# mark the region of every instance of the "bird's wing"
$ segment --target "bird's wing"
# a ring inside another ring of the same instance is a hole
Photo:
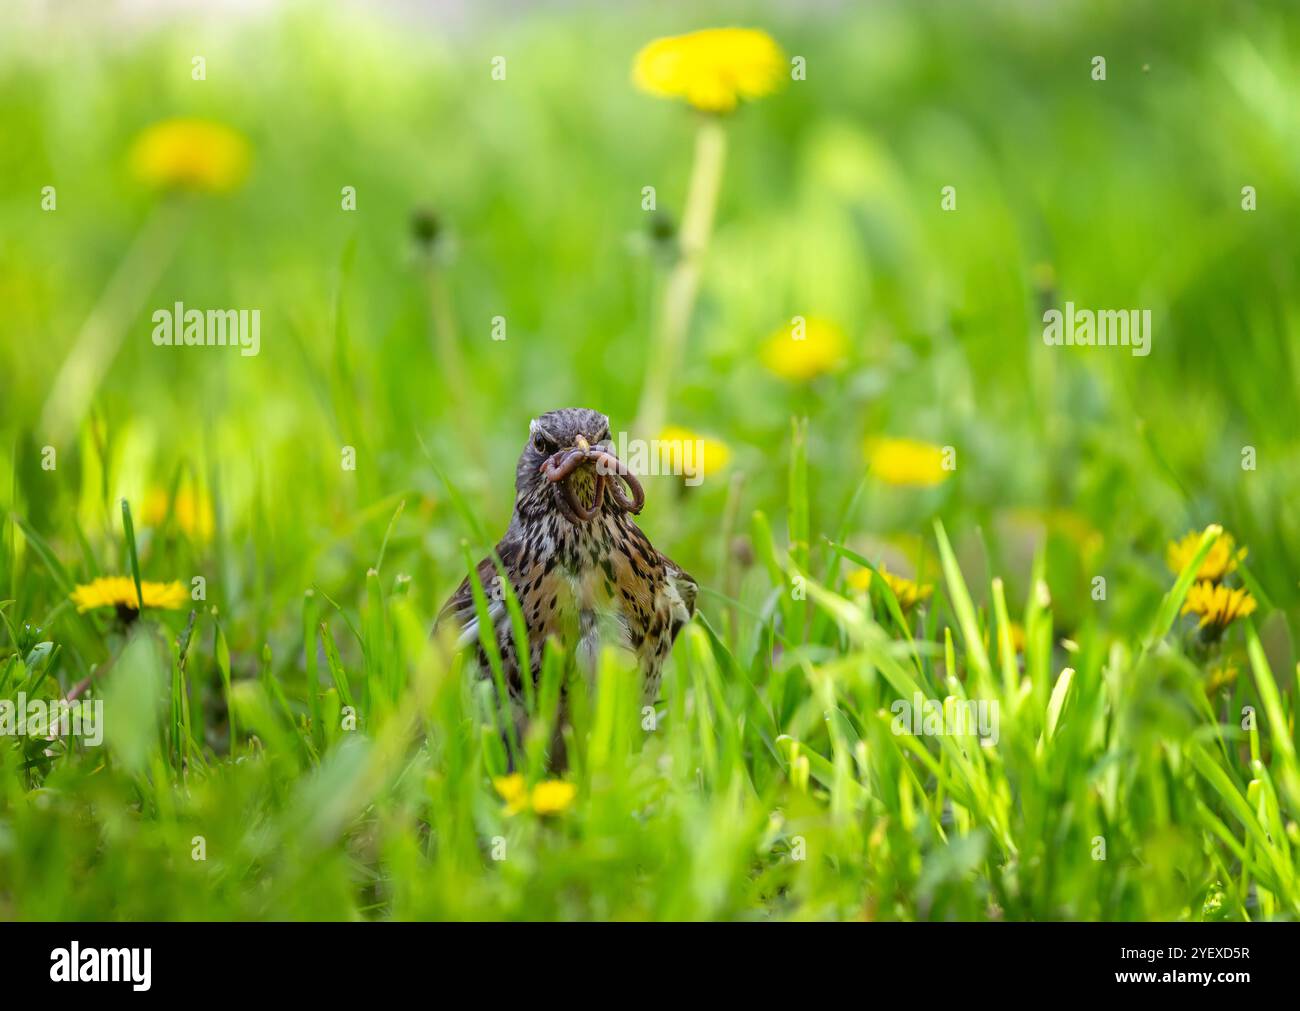
[[[434,624],[435,635],[444,627],[453,625],[461,630],[460,641],[462,645],[477,639],[477,616],[470,579],[467,575],[457,589],[441,608]],[[488,556],[478,562],[476,568],[478,579],[487,597],[490,615],[494,623],[505,612],[504,595],[494,591],[499,573],[492,557]],[[506,573],[511,572],[518,548],[515,541],[502,540],[496,547],[496,555],[500,558]]]
[[[680,566],[664,554],[660,553],[660,561],[663,566],[672,615],[675,628],[690,621],[694,614],[698,592],[698,582]]]

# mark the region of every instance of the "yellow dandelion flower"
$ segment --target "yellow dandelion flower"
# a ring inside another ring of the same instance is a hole
[[[547,780],[535,785],[530,792],[522,775],[517,772],[504,776],[492,778],[493,786],[505,802],[504,814],[512,816],[529,809],[541,816],[560,815],[571,806],[576,796],[576,786],[561,780]]]
[[[1025,631],[1023,625],[1015,621],[1011,621],[1008,630],[1013,651],[1018,654],[1023,654],[1025,646]]]
[[[855,590],[864,591],[868,590],[873,580],[873,574],[871,570],[865,567],[861,567],[847,574],[846,580],[847,584]]]
[[[877,575],[890,589],[894,594],[901,609],[905,611],[909,610],[919,603],[929,598],[933,590],[931,585],[920,583],[892,573],[882,564],[878,569]]]
[[[933,589],[932,585],[922,583],[894,574],[882,563],[875,574],[869,568],[860,568],[849,574],[848,579],[850,586],[863,591],[867,590],[875,579],[883,581],[894,594],[901,610],[908,611],[931,596]]]
[[[506,815],[513,815],[528,808],[529,802],[528,791],[523,776],[518,773],[513,773],[506,776],[492,778],[493,786],[506,803],[505,810]]]
[[[1239,562],[1245,559],[1247,552],[1246,547],[1234,552],[1235,543],[1232,535],[1224,532],[1211,547],[1196,574],[1196,580],[1217,583],[1236,569]],[[1179,540],[1168,543],[1166,555],[1166,563],[1171,572],[1176,575],[1191,561],[1199,547],[1202,533],[1194,531],[1188,533]]]
[[[1025,645],[1025,631],[1023,625],[1015,621],[1010,621],[1008,629],[1013,654],[1023,654]],[[983,635],[984,644],[986,651],[992,651],[993,647],[990,643],[990,631],[986,628]]]
[[[186,487],[177,490],[174,500],[170,499],[166,491],[159,488],[151,489],[146,497],[142,511],[142,520],[153,527],[161,526],[170,511],[178,527],[192,540],[205,541],[210,539],[214,529],[214,514],[210,500],[205,496]]]
[[[633,81],[638,88],[657,97],[681,98],[700,111],[722,113],[733,111],[739,100],[763,97],[778,89],[786,69],[785,55],[772,37],[759,29],[720,28],[655,39],[642,48],[634,58]]]
[[[784,379],[797,382],[810,380],[822,375],[836,371],[843,366],[847,358],[848,340],[844,332],[837,324],[819,317],[806,318],[796,317],[792,324],[776,331],[764,342],[759,352],[760,361],[769,371]]]
[[[1182,610],[1182,614],[1194,614],[1200,618],[1198,627],[1214,633],[1222,632],[1233,620],[1250,615],[1256,610],[1257,603],[1246,589],[1234,589],[1207,581],[1192,584]]]
[[[707,476],[714,476],[725,469],[731,458],[731,450],[725,442],[680,426],[669,425],[660,431],[658,438],[661,472],[682,475],[692,483],[697,483]]]
[[[230,192],[239,186],[247,176],[250,160],[249,144],[240,133],[220,123],[196,118],[174,118],[152,124],[138,135],[131,150],[130,162],[133,173],[144,184],[162,190],[181,190],[216,193]]]
[[[924,442],[907,438],[872,437],[868,439],[865,448],[869,469],[874,476],[888,484],[897,486],[930,487],[946,481],[951,473],[944,448]]]
[[[1239,670],[1234,664],[1224,661],[1212,667],[1208,672],[1205,685],[1206,695],[1212,695],[1221,688],[1228,687],[1235,683],[1239,675]]]
[[[88,584],[78,584],[70,596],[80,613],[99,608],[112,607],[127,611],[137,611],[139,601],[134,580],[129,576],[99,577]],[[160,609],[177,609],[183,606],[189,595],[182,583],[175,581],[165,583],[142,581],[141,591],[145,608]]]
[[[532,809],[537,815],[547,816],[561,814],[571,806],[576,796],[576,788],[573,784],[559,780],[548,780],[538,784],[533,788],[531,800]]]

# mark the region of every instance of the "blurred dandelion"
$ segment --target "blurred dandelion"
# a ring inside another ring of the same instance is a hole
[[[138,615],[142,596],[144,609],[180,609],[188,599],[188,594],[183,584],[177,581],[165,583],[145,581],[141,583],[139,597],[133,579],[127,576],[97,577],[88,584],[78,584],[70,596],[79,613],[102,608],[112,607],[125,617],[133,618]]]
[[[142,518],[150,526],[158,528],[164,524],[170,515],[178,529],[192,541],[203,542],[210,539],[214,530],[214,513],[210,498],[191,487],[181,487],[172,495],[162,488],[153,488],[147,494],[142,511]]]
[[[943,448],[929,443],[908,438],[871,437],[867,440],[865,451],[871,474],[887,484],[903,487],[933,487],[947,480],[951,473],[945,466],[945,454]]]
[[[158,122],[148,127],[137,136],[130,153],[130,167],[137,180],[160,191],[187,191],[220,194],[229,193],[240,186],[248,174],[251,159],[249,144],[243,136],[224,124],[197,118],[175,118]]]
[[[720,439],[705,435],[682,426],[668,425],[660,431],[657,439],[660,449],[660,464],[662,473],[682,474],[695,480],[717,475],[725,470],[731,458],[731,448]],[[687,446],[694,448],[688,453]]]
[[[1207,639],[1215,639],[1234,621],[1252,614],[1257,608],[1256,601],[1246,589],[1234,589],[1208,581],[1203,581],[1192,584],[1181,612],[1199,617],[1198,627]]]
[[[641,49],[634,62],[633,80],[642,91],[661,97],[682,99],[700,111],[718,113],[733,112],[740,99],[753,99],[769,95],[779,87],[785,67],[785,55],[770,35],[758,29],[721,28],[656,39]]]
[[[1025,645],[1025,630],[1023,625],[1019,622],[1012,620],[1005,626],[1013,654],[1020,655],[1024,653]],[[986,628],[983,634],[983,641],[986,651],[992,652],[994,647],[990,640],[990,631]]]
[[[539,816],[550,816],[563,813],[571,806],[576,796],[576,788],[573,784],[560,780],[546,780],[535,785],[530,792],[521,773],[514,773],[493,778],[493,786],[505,802],[504,813],[509,817],[530,809]]]
[[[641,49],[634,61],[632,76],[637,88],[659,97],[682,99],[702,113],[697,128],[694,156],[678,240],[678,254],[665,283],[634,430],[652,434],[664,426],[669,385],[676,376],[699,285],[701,263],[710,238],[725,161],[726,139],[724,116],[735,109],[740,99],[760,98],[777,88],[785,58],[776,42],[762,30],[729,28],[708,30],[654,40]]]
[[[574,784],[559,780],[548,780],[536,785],[532,791],[531,804],[533,812],[542,816],[549,816],[561,814],[571,806],[576,796],[576,788]]]
[[[1205,685],[1205,691],[1207,695],[1212,695],[1223,688],[1232,686],[1238,678],[1239,670],[1236,665],[1225,660],[1211,666],[1208,670]]]
[[[847,578],[849,585],[855,589],[865,591],[874,583],[884,583],[892,591],[902,611],[907,612],[930,597],[934,587],[890,572],[882,563],[875,572],[867,568],[860,568],[850,573]]]
[[[847,337],[838,325],[826,319],[812,317],[792,327],[784,327],[774,333],[765,341],[760,350],[760,362],[773,374],[793,382],[807,381],[839,369],[845,363],[848,346]]]
[[[1218,583],[1237,568],[1239,562],[1245,560],[1247,549],[1234,550],[1235,544],[1232,535],[1225,532],[1216,540],[1203,560],[1196,574],[1196,580]],[[1199,549],[1202,533],[1194,530],[1180,539],[1169,543],[1166,553],[1166,564],[1173,574],[1178,575],[1186,565],[1190,563]]]
[[[521,773],[513,773],[506,776],[494,777],[492,781],[495,789],[505,802],[504,814],[510,816],[527,809],[529,800],[527,786]]]

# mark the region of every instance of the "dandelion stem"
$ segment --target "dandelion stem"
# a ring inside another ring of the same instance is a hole
[[[726,135],[722,119],[706,115],[701,121],[696,136],[695,152],[680,236],[680,254],[666,282],[654,343],[648,358],[645,380],[635,429],[644,434],[652,435],[661,429],[665,421],[669,383],[676,376],[698,289],[701,266],[711,233],[725,161]]]
[[[461,349],[450,290],[445,277],[437,264],[429,263],[426,267],[426,280],[434,356],[442,375],[445,388],[457,416],[463,420],[479,417],[476,411],[469,374]],[[458,427],[458,434],[468,442],[471,455],[476,459],[484,459],[478,425],[464,424]]]
[[[186,208],[176,201],[166,200],[156,206],[138,233],[81,328],[50,388],[42,413],[41,426],[46,437],[55,445],[71,437],[89,409],[94,396],[125,338],[127,326],[169,263],[182,230],[181,226]]]

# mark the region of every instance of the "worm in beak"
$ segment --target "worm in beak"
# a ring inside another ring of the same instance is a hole
[[[617,507],[633,514],[639,513],[644,505],[644,491],[638,480],[616,456],[600,446],[591,447],[583,437],[579,436],[575,447],[559,451],[546,459],[539,468],[549,483],[561,483],[560,509],[572,523],[588,522],[598,514],[604,502],[607,476],[615,479],[609,482],[610,497]],[[577,468],[588,462],[594,462],[596,489],[591,506],[584,506],[569,478]],[[626,483],[630,496],[619,486]]]
[[[596,461],[596,472],[600,481],[607,476],[612,476],[617,479],[610,482],[610,494],[615,503],[625,511],[637,514],[643,509],[645,500],[644,489],[638,480],[621,460],[610,451],[597,447],[591,450],[590,457]],[[630,499],[620,486],[621,481],[631,493]]]

